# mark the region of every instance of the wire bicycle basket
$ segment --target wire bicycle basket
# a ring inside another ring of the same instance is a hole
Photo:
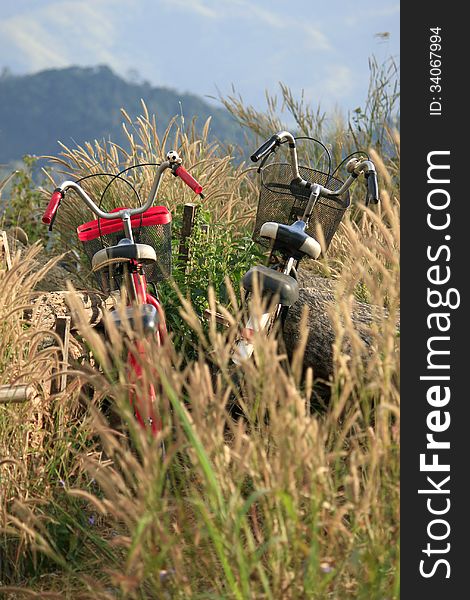
[[[264,239],[259,235],[261,227],[265,222],[272,221],[288,225],[294,222],[302,217],[310,195],[310,191],[291,184],[293,177],[292,168],[289,163],[272,163],[260,168],[261,184],[253,238],[257,242],[268,247],[270,241]],[[349,193],[347,192],[340,197],[332,199],[320,197],[313,210],[306,232],[314,238],[318,238],[317,228],[321,228],[325,242],[325,253],[350,203]],[[342,181],[323,172],[311,168],[299,166],[299,172],[302,178],[311,183],[318,183],[335,191],[343,185]]]
[[[260,236],[260,230],[263,223],[271,221],[287,225],[291,224],[302,217],[309,199],[310,191],[293,184],[294,175],[291,163],[272,162],[259,167],[260,181],[260,191],[253,237],[254,241],[264,246],[269,246],[269,241]],[[319,226],[324,236],[325,246],[323,252],[326,252],[350,202],[349,191],[334,199],[320,197],[314,206],[306,232],[317,240]],[[334,191],[341,188],[343,182],[328,173],[305,166],[299,166],[299,172],[302,178],[310,183],[317,183]]]
[[[145,266],[146,280],[151,283],[157,283],[171,276],[172,264],[171,241],[171,215],[167,208],[162,206],[153,206],[143,214],[132,216],[131,223],[135,243],[146,244],[152,246],[156,252],[157,262]],[[125,236],[123,223],[121,219],[117,218],[112,220],[98,219],[80,225],[77,229],[78,237],[91,264],[92,259],[95,253],[104,248],[116,245]],[[122,282],[122,265],[116,263],[111,270],[102,270],[95,273],[96,280],[102,291],[108,294],[112,291],[120,289]],[[116,208],[112,212],[120,211],[120,208]]]

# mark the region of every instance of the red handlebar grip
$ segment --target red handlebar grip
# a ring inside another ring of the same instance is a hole
[[[44,213],[42,218],[42,222],[46,224],[50,224],[53,220],[56,212],[61,201],[63,197],[63,193],[59,190],[55,190],[52,195],[48,205]]]
[[[203,190],[202,186],[197,182],[180,164],[175,170],[175,174],[179,177],[197,194],[201,194]]]

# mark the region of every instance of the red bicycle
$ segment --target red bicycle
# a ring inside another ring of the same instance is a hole
[[[74,190],[98,218],[77,227],[78,238],[91,262],[91,267],[103,292],[109,295],[115,294],[126,298],[127,306],[124,311],[116,310],[111,312],[112,323],[122,332],[128,327],[137,334],[142,333],[146,336],[152,336],[160,347],[165,341],[167,333],[164,310],[158,298],[157,283],[171,275],[171,214],[165,206],[153,206],[164,171],[168,169],[187,184],[196,193],[203,197],[201,185],[183,168],[181,159],[176,151],[169,151],[166,156],[166,160],[158,165],[155,177],[145,204],[136,208],[118,208],[106,213],[94,202],[77,181],[64,181],[53,193],[42,219],[51,231],[60,204],[69,190]],[[146,347],[143,340],[135,335],[127,355],[127,374],[130,387],[130,402],[137,420],[142,427],[149,428],[155,437],[162,429],[162,422],[155,408],[156,394],[155,383],[149,383],[143,392],[139,383],[143,377],[142,365],[145,360]],[[113,176],[111,182],[118,178],[127,170]],[[149,292],[148,285],[153,284],[154,294]]]

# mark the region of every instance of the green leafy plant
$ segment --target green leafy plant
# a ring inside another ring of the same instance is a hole
[[[43,202],[43,196],[38,188],[38,183],[33,176],[34,169],[38,160],[37,157],[26,155],[23,159],[22,167],[16,171],[11,180],[11,184],[9,198],[6,199],[6,207],[3,216],[4,223],[9,226],[17,226],[22,228],[26,233],[30,242],[46,239],[47,231],[41,221],[41,209]]]
[[[174,266],[172,282],[161,286],[161,297],[167,313],[168,323],[174,335],[174,341],[178,349],[186,352],[190,351],[194,356],[194,349],[198,347],[198,340],[192,329],[188,327],[180,313],[181,297],[188,299],[202,320],[205,309],[209,308],[208,287],[212,286],[217,301],[229,306],[230,302],[226,287],[228,277],[233,288],[238,292],[242,276],[251,266],[264,260],[264,255],[251,238],[251,231],[247,228],[240,229],[233,224],[215,220],[210,210],[200,207],[197,213],[192,234],[188,240],[188,260],[179,258],[179,238],[175,235],[173,247]],[[181,209],[176,211],[174,221],[176,232],[181,219]]]

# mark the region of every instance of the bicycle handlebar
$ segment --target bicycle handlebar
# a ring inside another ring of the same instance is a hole
[[[50,225],[49,229],[51,230],[59,205],[67,190],[73,189],[97,217],[104,219],[113,219],[133,216],[146,212],[152,205],[157,194],[163,172],[167,169],[172,169],[173,173],[181,178],[193,191],[202,196],[202,187],[181,165],[181,160],[176,152],[170,151],[167,155],[168,160],[164,161],[158,166],[154,181],[147,200],[144,205],[133,209],[126,208],[111,213],[102,211],[88,195],[85,191],[78,183],[71,181],[64,181],[54,192],[41,220],[45,223]]]
[[[317,190],[316,195],[320,195],[325,197],[334,199],[347,191],[355,179],[363,172],[366,178],[367,184],[366,207],[370,204],[376,204],[380,201],[379,196],[377,176],[374,163],[368,159],[361,161],[357,161],[354,167],[351,167],[351,174],[338,191],[332,191],[325,187],[318,184],[312,184],[308,182],[301,177],[299,172],[297,155],[295,138],[292,134],[286,131],[281,131],[275,134],[255,151],[251,156],[251,160],[255,162],[264,157],[270,152],[274,151],[276,147],[285,142],[289,143],[292,171],[293,169],[293,180],[296,184],[306,188],[308,190]]]
[[[268,153],[273,151],[284,142],[288,142],[290,151],[291,163],[293,170],[294,178],[300,180],[301,178],[299,173],[295,137],[287,131],[281,131],[275,134],[254,152],[250,157],[253,162],[257,162],[260,158],[264,158]]]
[[[374,164],[369,159],[361,161],[357,161],[348,178],[341,187],[341,188],[335,191],[329,189],[317,183],[311,183],[306,181],[301,178],[294,181],[299,185],[305,187],[306,190],[311,190],[308,201],[306,205],[302,219],[305,221],[309,219],[314,206],[320,196],[327,198],[334,199],[346,192],[359,175],[363,172],[367,180],[368,188],[368,193],[366,199],[366,207],[370,202],[375,203],[379,203],[377,178]]]

